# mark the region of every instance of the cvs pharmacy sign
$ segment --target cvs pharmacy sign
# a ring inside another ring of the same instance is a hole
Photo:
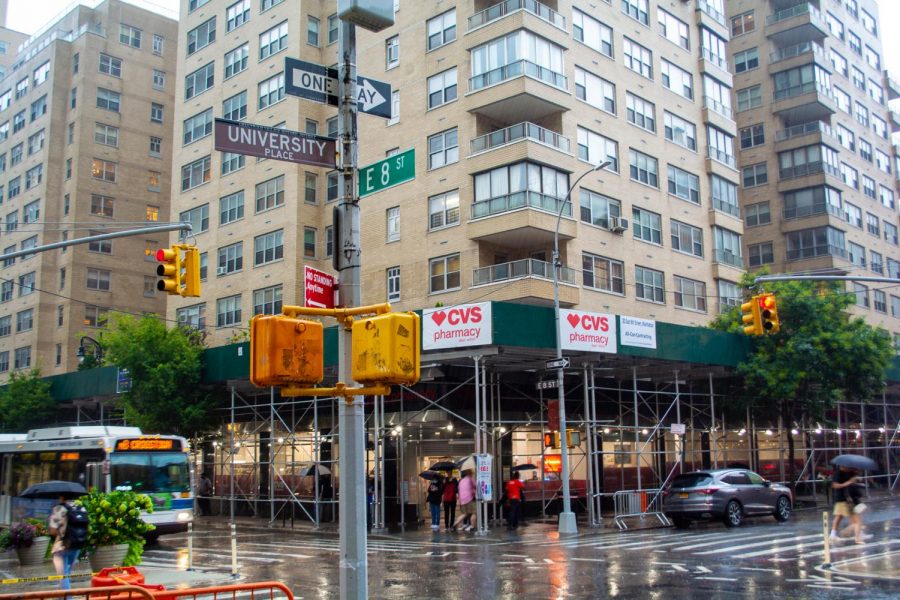
[[[423,310],[422,327],[422,349],[426,350],[465,347],[492,344],[492,321],[491,302],[480,303],[430,309]]]
[[[614,315],[610,314],[596,313],[562,309],[560,313],[560,347],[565,350],[575,350],[593,352],[617,353],[616,339],[616,320]]]

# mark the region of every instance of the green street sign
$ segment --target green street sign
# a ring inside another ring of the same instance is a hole
[[[413,148],[359,169],[358,174],[358,195],[362,197],[411,180],[415,178],[415,149]]]

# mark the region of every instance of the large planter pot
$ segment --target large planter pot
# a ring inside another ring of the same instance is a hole
[[[43,563],[47,554],[47,550],[51,541],[51,537],[47,536],[40,536],[33,539],[32,545],[26,548],[16,548],[16,552],[21,565],[37,565]]]
[[[119,544],[103,546],[99,546],[90,556],[90,563],[93,571],[98,571],[104,568],[118,566],[122,566],[129,549],[129,544]]]

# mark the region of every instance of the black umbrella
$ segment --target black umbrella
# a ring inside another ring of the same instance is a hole
[[[865,456],[849,454],[845,454],[837,456],[831,460],[832,464],[859,470],[872,470],[877,468],[877,463],[873,460]]]
[[[449,461],[440,461],[431,465],[428,470],[433,471],[453,471],[456,467],[456,463]]]
[[[533,464],[528,463],[517,465],[512,467],[512,471],[538,470],[536,469],[540,468]]]
[[[442,474],[438,472],[430,470],[425,470],[419,474],[419,478],[420,477],[427,480],[434,480],[442,477]]]
[[[33,498],[55,499],[62,495],[64,495],[69,498],[86,495],[87,491],[83,485],[76,482],[56,480],[35,484],[25,489],[20,495],[20,497]]]

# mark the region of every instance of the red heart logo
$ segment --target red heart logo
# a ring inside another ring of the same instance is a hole
[[[575,314],[571,313],[567,315],[567,319],[570,324],[571,328],[575,328],[579,322],[580,318]]]
[[[432,319],[439,327],[445,319],[446,317],[445,312],[441,310],[442,311],[436,311],[432,313]]]

